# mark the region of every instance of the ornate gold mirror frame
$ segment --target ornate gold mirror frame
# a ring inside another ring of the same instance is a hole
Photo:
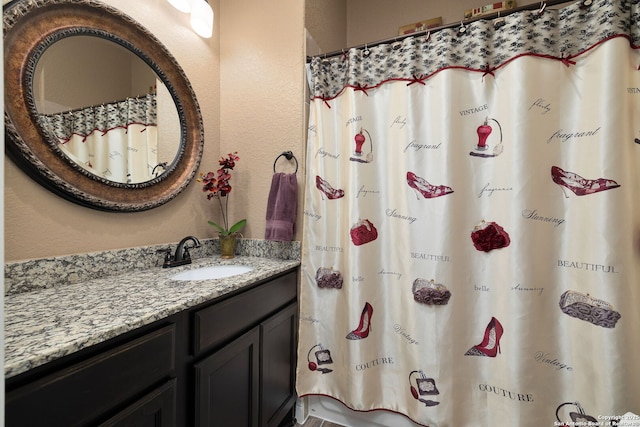
[[[116,9],[94,0],[17,0],[4,6],[4,54],[5,152],[26,174],[52,192],[80,205],[104,211],[130,212],[146,210],[162,205],[177,196],[195,176],[201,159],[204,141],[202,118],[195,94],[185,74],[175,59],[157,38],[131,18]],[[39,125],[36,107],[32,88],[35,66],[45,50],[58,40],[76,35],[86,35],[104,38],[124,46],[145,61],[165,84],[175,103],[178,112],[181,139],[179,151],[174,161],[166,167],[165,173],[147,182],[130,184],[108,181],[89,173],[62,154],[51,134]]]

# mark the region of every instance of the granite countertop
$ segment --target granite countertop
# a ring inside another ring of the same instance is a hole
[[[299,266],[301,261],[242,256],[229,260],[223,260],[218,257],[197,259],[190,265],[167,269],[160,267],[122,275],[90,280],[84,282],[5,296],[4,316],[5,320],[5,377],[9,378],[51,361],[182,311]],[[180,272],[199,267],[219,264],[249,265],[255,268],[251,272],[227,278],[198,281],[176,281],[169,278]]]

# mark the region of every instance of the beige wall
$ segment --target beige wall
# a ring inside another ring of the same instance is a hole
[[[40,113],[50,114],[115,101],[146,94],[155,83],[155,74],[144,62],[125,48],[107,40],[86,36],[81,37],[69,37],[55,43],[47,49],[38,62],[34,74],[34,95]],[[140,84],[133,84],[140,79]]]
[[[493,3],[488,0],[462,0],[453,2],[449,0],[327,0],[307,0],[306,26],[316,43],[321,47],[324,52],[339,50],[343,48],[391,38],[397,35],[399,27],[426,19],[442,17],[444,24],[462,21],[465,10]],[[518,0],[516,5],[521,6],[540,2],[531,0]],[[339,13],[342,7],[346,7],[345,16],[340,17]]]
[[[347,35],[347,46],[353,46],[397,36],[399,27],[432,18],[442,17],[445,25],[463,20],[465,10],[493,3],[489,0],[461,0],[453,2],[449,0],[404,0],[400,2],[393,0],[348,0],[347,19],[348,24]],[[517,0],[517,7],[540,2],[529,0]]]
[[[319,47],[321,52],[328,52],[341,49],[347,45],[347,6],[348,0],[306,0],[305,7],[305,26],[309,33],[313,38],[315,45]],[[309,49],[307,55],[314,55],[318,53]]]
[[[216,170],[220,154],[237,150],[242,158],[232,179],[235,188],[231,198],[232,220],[246,215],[250,223],[243,233],[248,237],[263,238],[266,205],[274,157],[285,149],[294,151],[302,165],[303,129],[303,3],[296,0],[208,0],[216,12],[214,38],[202,39],[189,28],[188,15],[178,12],[165,0],[104,0],[108,4],[128,14],[156,35],[181,64],[197,95],[203,117],[205,136],[205,150],[201,170]],[[174,243],[190,233],[202,238],[215,236],[213,230],[207,223],[208,219],[218,220],[218,208],[205,198],[196,182],[168,204],[149,211],[136,213],[107,213],[78,206],[48,192],[30,179],[5,157],[5,260],[10,261],[164,243]]]
[[[305,137],[303,96],[304,92],[304,2],[297,0],[222,0],[221,50],[220,54],[221,94],[220,138],[222,155],[237,150],[240,160],[231,183],[234,187],[230,209],[232,222],[247,216],[248,222],[243,235],[260,239],[264,238],[266,209],[275,159],[284,151],[292,151],[301,165],[298,172],[299,192],[299,204],[296,241],[301,239],[302,217],[302,198]],[[277,172],[293,172],[295,163],[289,162],[283,157],[277,162]]]

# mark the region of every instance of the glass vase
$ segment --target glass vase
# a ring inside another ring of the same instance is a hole
[[[235,257],[235,252],[237,241],[237,234],[230,234],[228,235],[219,237],[220,243],[221,259],[231,259]]]

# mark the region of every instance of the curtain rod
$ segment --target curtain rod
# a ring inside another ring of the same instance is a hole
[[[549,0],[518,7],[502,12],[498,12],[452,23],[439,26],[426,30],[404,35],[400,35],[377,41],[353,46],[343,49],[311,56],[307,56],[306,62],[309,63],[313,58],[318,57],[327,58],[341,55],[351,49],[358,49],[377,46],[383,44],[400,41],[410,37],[420,36],[437,31],[456,27],[463,24],[467,24],[481,20],[489,20],[510,15],[510,14],[527,10],[543,9],[547,7],[551,7],[563,4],[575,3],[575,1],[559,0]]]

